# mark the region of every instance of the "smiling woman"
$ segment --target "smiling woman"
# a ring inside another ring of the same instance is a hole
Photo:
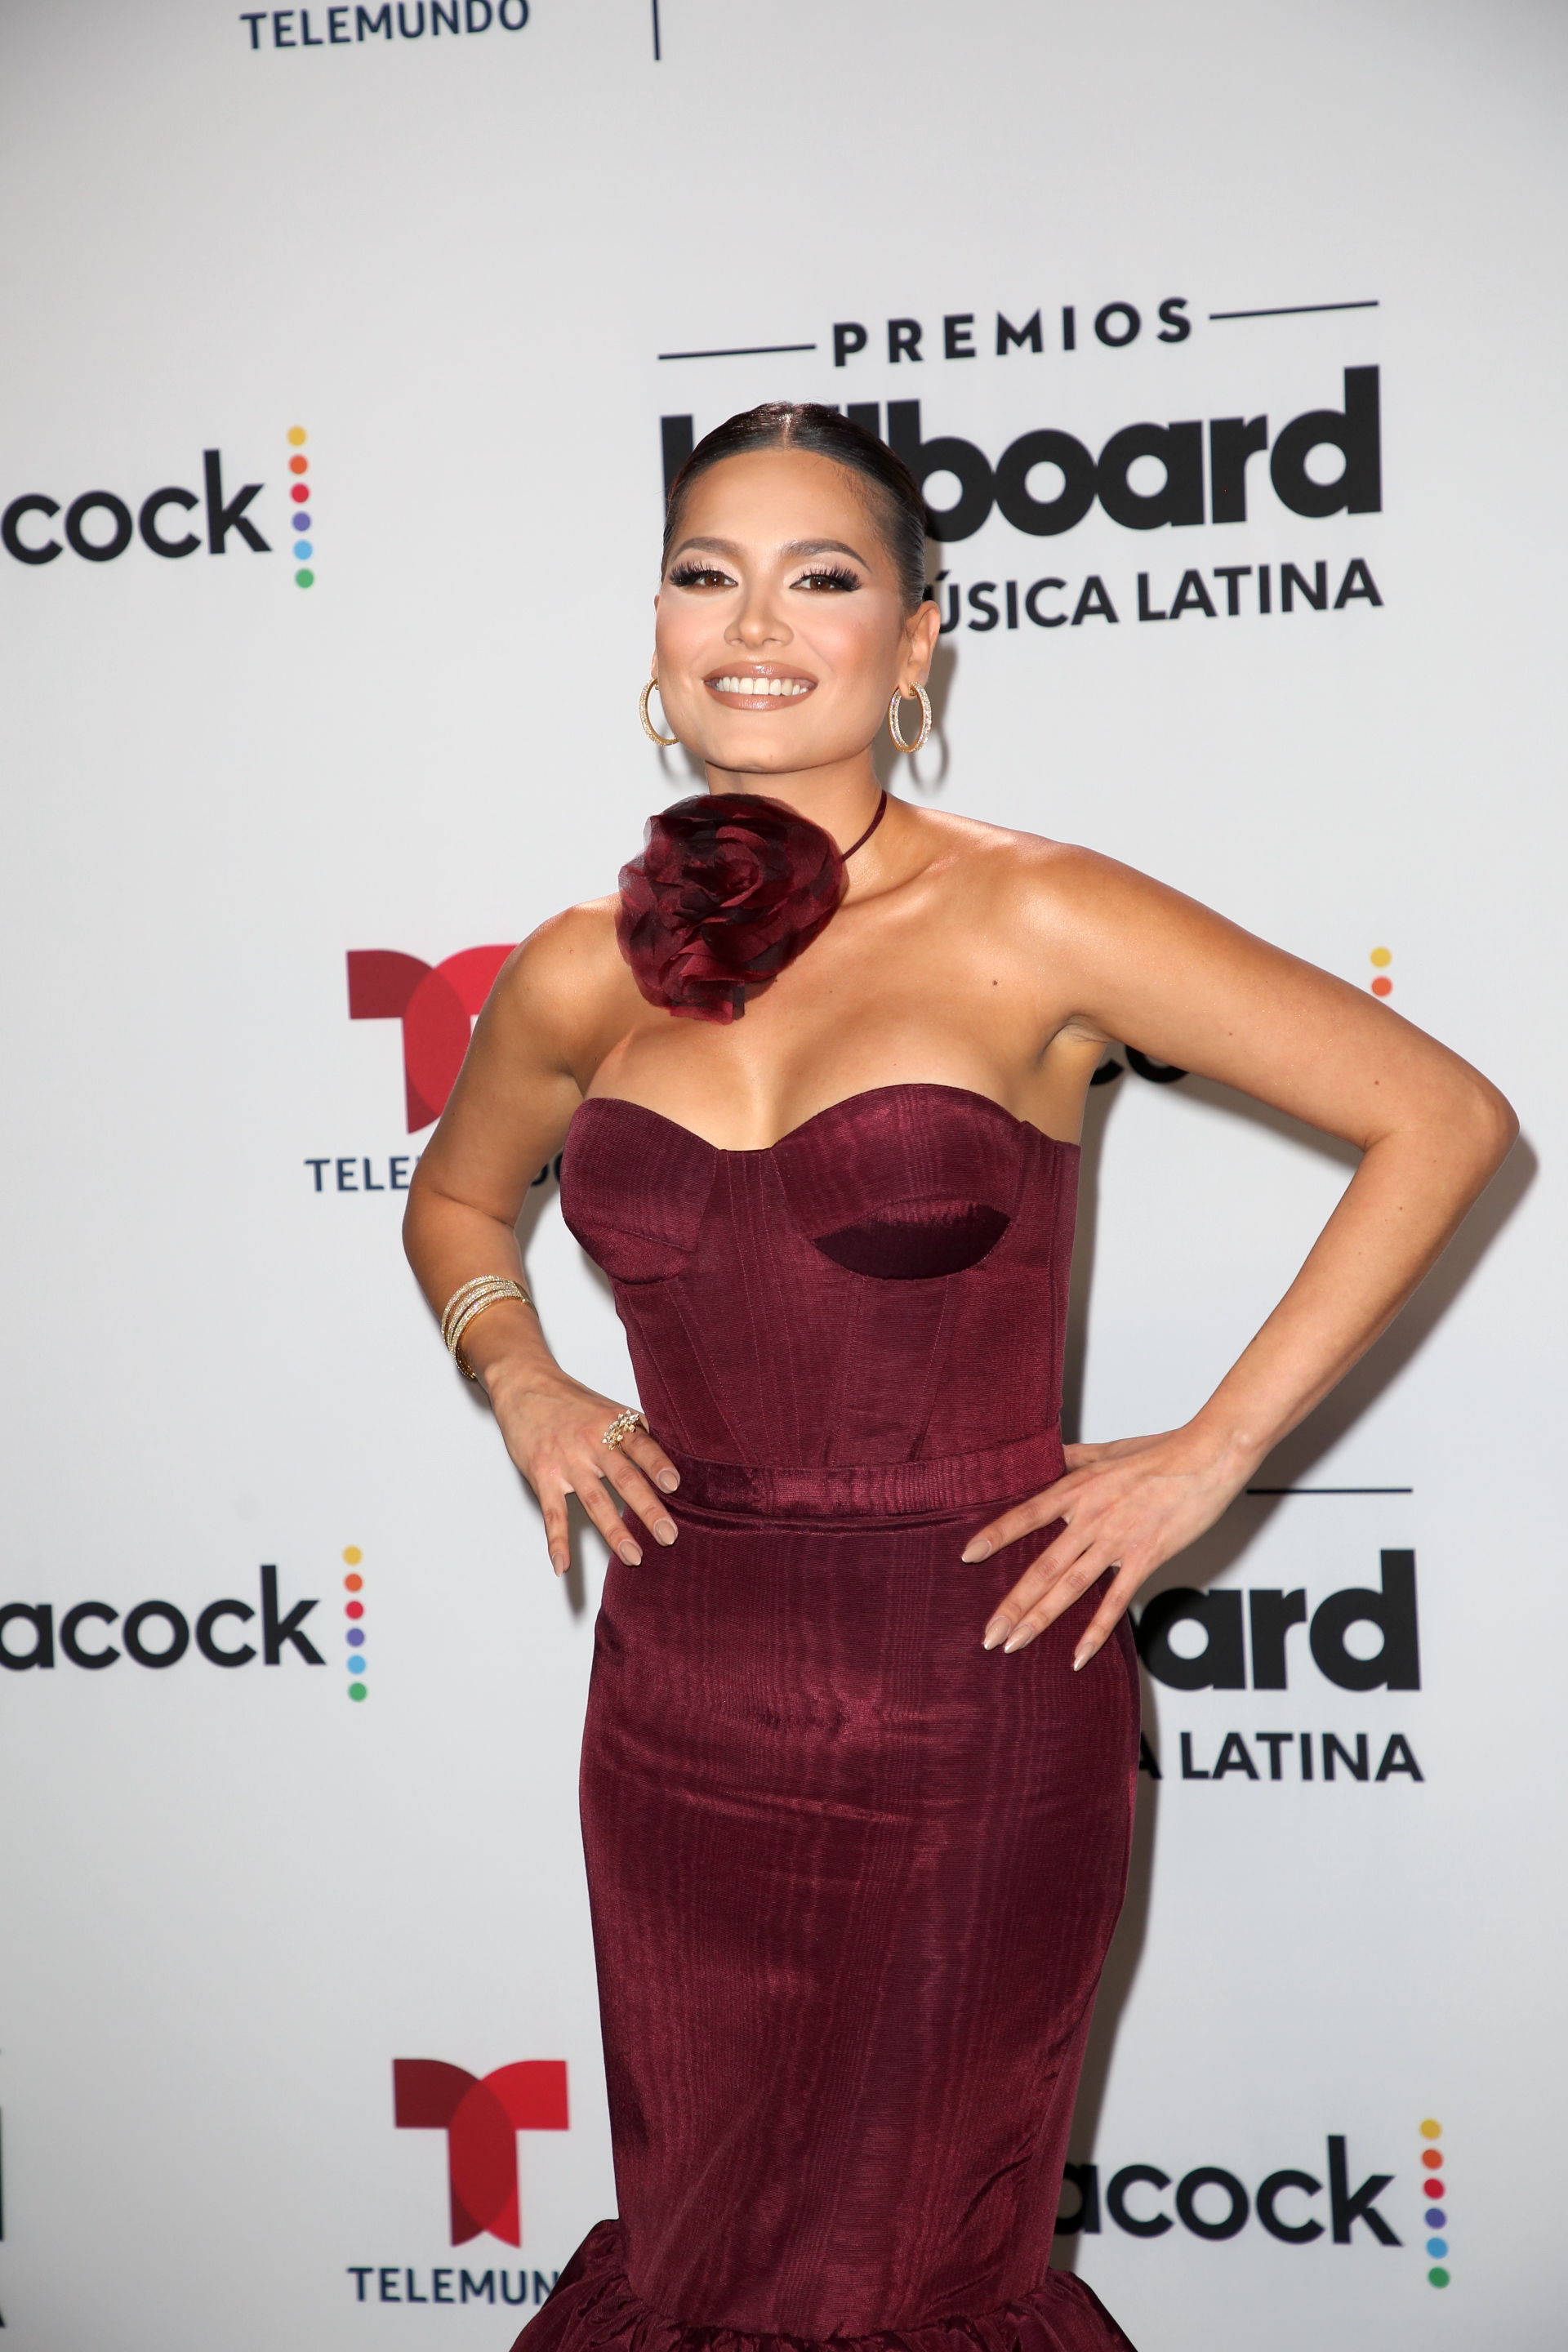
[[[924,583],[924,511],[907,467],[890,450],[830,408],[774,405],[731,419],[697,447],[670,487],[653,680],[677,738],[722,766],[725,748],[702,728],[703,706],[801,722],[772,732],[723,739],[744,774],[808,767],[819,772],[840,742],[861,753],[891,698],[918,696],[930,720],[923,686],[939,625]],[[769,627],[751,638],[733,611],[743,571],[756,580],[758,548],[712,529],[709,489],[716,469],[724,468],[729,514],[739,460],[759,499],[774,498],[779,465],[798,483],[810,467],[821,488],[823,530],[780,540],[768,550],[768,593],[788,615],[787,640]],[[872,707],[868,691],[891,654],[897,663],[890,694]]]
[[[1483,1077],[1379,1003],[1094,853],[889,800],[876,782],[872,740],[924,686],[939,625],[923,582],[923,509],[900,460],[831,409],[768,407],[731,420],[696,449],[672,487],[650,682],[710,791],[656,816],[619,892],[547,922],[502,969],[409,1197],[407,1250],[435,1311],[460,1303],[461,1347],[539,1503],[555,1570],[566,1569],[573,1494],[610,1547],[583,1753],[583,1806],[620,2214],[592,2231],[523,2339],[533,2352],[760,2352],[765,2342],[1003,2352],[1108,2352],[1128,2341],[1088,2288],[1048,2264],[1079,2070],[1130,1853],[1140,1706],[1126,1607],[1144,1580],[1205,1530],[1398,1310],[1510,1144],[1512,1113]],[[1289,1292],[1230,1371],[1180,1429],[1063,1448],[1058,1423],[1079,1130],[1087,1092],[1108,1039],[1239,1088],[1360,1147],[1359,1170]],[[526,1288],[514,1228],[535,1169],[563,1148],[563,1213],[616,1287],[641,1409],[584,1389],[548,1352]]]

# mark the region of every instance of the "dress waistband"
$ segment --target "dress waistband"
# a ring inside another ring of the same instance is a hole
[[[758,1465],[696,1459],[666,1445],[669,1459],[680,1474],[680,1486],[671,1505],[747,1517],[817,1520],[937,1516],[1001,1502],[1049,1485],[1062,1475],[1065,1465],[1058,1426],[994,1448],[931,1459],[863,1465]]]

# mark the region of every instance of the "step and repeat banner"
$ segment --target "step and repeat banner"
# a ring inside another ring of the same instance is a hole
[[[1026,6],[887,0],[427,0],[251,11],[216,0],[12,0],[0,23],[6,366],[0,386],[0,648],[5,709],[5,1568],[0,1581],[0,2317],[20,2352],[503,2347],[614,2195],[574,1784],[602,1555],[588,1534],[563,1586],[480,1400],[454,1374],[399,1255],[400,1205],[501,958],[551,910],[610,888],[649,811],[695,787],[638,730],[665,478],[697,436],[764,397],[838,402],[909,457],[931,504],[938,731],[893,781],[919,802],[1093,844],[1217,906],[1452,1042],[1517,1098],[1526,1137],[1406,1317],[1146,1601],[1141,1834],[1082,2094],[1058,2244],[1147,2352],[1384,2352],[1562,2340],[1555,2259],[1562,1594],[1554,1337],[1563,1311],[1561,894],[1564,25],[1524,4]],[[1089,1099],[1069,1380],[1074,1430],[1107,1437],[1185,1418],[1269,1309],[1348,1179],[1352,1154],[1137,1048],[1114,1047]],[[563,1230],[549,1165],[524,1216],[530,1271],[561,1359],[614,1395],[632,1388],[606,1287]]]

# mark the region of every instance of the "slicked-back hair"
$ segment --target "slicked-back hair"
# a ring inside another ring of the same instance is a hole
[[[912,612],[925,597],[925,508],[910,467],[889,446],[828,404],[771,403],[731,416],[698,443],[675,477],[668,493],[662,562],[667,567],[689,490],[695,480],[713,466],[732,457],[773,448],[799,449],[834,460],[858,476],[869,489],[868,504],[898,575],[906,608]]]

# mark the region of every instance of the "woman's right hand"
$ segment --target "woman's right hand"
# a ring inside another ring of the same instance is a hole
[[[613,1553],[630,1567],[641,1563],[642,1549],[622,1517],[608,1482],[663,1546],[673,1545],[679,1532],[661,1498],[679,1486],[679,1474],[656,1441],[644,1429],[635,1427],[615,1449],[604,1445],[604,1433],[626,1408],[580,1384],[554,1367],[546,1374],[531,1364],[486,1371],[484,1383],[510,1457],[534,1491],[542,1513],[551,1561],[558,1577],[569,1567],[567,1496],[574,1493]]]

